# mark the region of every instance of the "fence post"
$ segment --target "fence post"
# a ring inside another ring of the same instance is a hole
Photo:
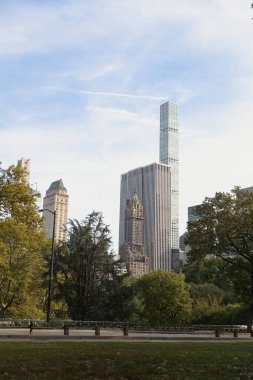
[[[238,338],[238,330],[236,329],[234,329],[233,334],[234,332],[234,337],[237,338]]]
[[[97,326],[95,328],[95,334],[96,336],[100,336],[100,328],[101,327]]]
[[[129,328],[125,327],[123,329],[123,334],[124,336],[128,336],[128,329]]]
[[[69,327],[68,326],[64,324],[63,328],[64,330],[64,335],[69,335]]]
[[[216,328],[215,331],[215,337],[220,337],[220,332],[218,328]]]
[[[29,323],[30,333],[31,334],[33,330],[33,323],[32,321]]]

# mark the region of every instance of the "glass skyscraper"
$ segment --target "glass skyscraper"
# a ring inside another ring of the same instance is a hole
[[[143,206],[144,212],[144,253],[149,257],[150,269],[153,270],[159,269],[167,271],[176,270],[174,263],[177,261],[179,253],[179,190],[178,175],[179,164],[178,151],[179,124],[178,113],[178,105],[170,102],[166,102],[160,106],[160,164],[156,163],[135,169],[121,175],[120,213],[119,246],[124,243],[125,221],[125,207],[127,199],[131,199],[134,192],[136,192]]]
[[[171,102],[166,102],[160,106],[160,162],[167,165],[171,166],[171,194],[170,198],[171,208],[171,250],[178,250],[179,246],[179,147],[178,149],[179,141],[179,115],[178,105]]]
[[[119,244],[120,248],[124,243],[126,227],[125,212],[126,201],[131,198],[135,192],[143,205],[144,219],[144,254],[148,256],[151,271],[160,269],[166,271],[171,271],[171,251],[170,247],[171,215],[170,199],[171,185],[170,187],[171,170],[169,166],[157,163],[155,163],[132,170],[126,173],[121,176],[120,209]]]

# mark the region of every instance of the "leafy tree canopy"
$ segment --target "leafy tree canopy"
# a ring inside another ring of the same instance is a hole
[[[42,230],[41,219],[38,214],[38,207],[36,202],[39,195],[30,187],[25,178],[25,173],[22,169],[12,166],[5,170],[0,167],[0,316],[33,317],[41,317],[42,313],[43,293],[41,276],[44,269],[44,263],[41,252],[45,244],[44,232]]]
[[[214,285],[224,292],[225,292],[224,299],[224,303],[230,303],[241,302],[242,298],[241,293],[244,295],[245,292],[239,292],[235,289],[235,282],[231,270],[230,266],[223,260],[219,258],[210,255],[199,259],[190,263],[189,262],[184,266],[183,271],[187,283],[200,285],[205,284],[209,284]]]
[[[139,294],[143,301],[143,317],[154,326],[161,326],[181,324],[187,322],[190,317],[192,304],[189,292],[189,285],[186,284],[184,280],[184,275],[170,272],[164,272],[160,270],[156,271],[153,271],[141,277],[137,283]]]
[[[198,300],[203,300],[210,304],[210,305],[214,302],[216,302],[220,304],[222,304],[225,296],[225,292],[213,284],[209,283],[204,283],[202,284],[191,284],[190,291],[190,295],[194,301],[195,302],[200,301]]]
[[[235,284],[240,280],[243,289],[245,302],[249,304],[248,326],[252,324],[253,314],[253,216],[253,193],[236,187],[231,193],[216,193],[215,198],[208,198],[198,207],[197,212],[199,219],[188,223],[188,237],[191,248],[189,255],[189,263],[197,262],[206,256],[212,256],[220,259],[226,263],[228,271]]]
[[[55,297],[62,300],[66,303],[71,318],[77,320],[91,320],[114,319],[116,313],[120,319],[124,308],[124,302],[131,297],[131,288],[123,284],[123,276],[119,264],[114,259],[110,251],[111,243],[111,238],[109,228],[103,222],[102,214],[98,212],[92,212],[82,223],[75,220],[70,222],[69,240],[58,247],[57,260],[57,282],[58,292]]]

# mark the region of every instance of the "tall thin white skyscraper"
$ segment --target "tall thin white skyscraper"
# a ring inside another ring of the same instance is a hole
[[[125,224],[124,215],[126,200],[131,198],[132,194],[135,190],[143,206],[144,216],[144,248],[145,254],[149,257],[150,269],[161,269],[166,271],[177,270],[175,263],[178,261],[179,247],[179,188],[178,173],[179,165],[178,148],[179,132],[178,105],[170,102],[166,102],[160,106],[160,164],[152,164],[129,171],[121,176],[120,213],[119,246],[124,243],[124,238]]]
[[[170,197],[171,209],[171,250],[178,250],[179,246],[179,147],[178,149],[179,141],[179,114],[178,105],[171,102],[166,102],[160,106],[160,162],[167,165],[171,166],[171,193]]]

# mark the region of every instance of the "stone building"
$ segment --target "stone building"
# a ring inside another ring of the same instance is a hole
[[[67,189],[64,187],[62,179],[60,179],[50,184],[50,188],[46,191],[46,195],[43,199],[43,208],[44,224],[46,232],[47,238],[50,239],[52,238],[53,226],[54,217],[53,213],[55,212],[55,242],[65,241],[67,240],[67,236],[66,232],[68,216],[68,198]]]
[[[119,255],[126,265],[129,272],[130,272],[131,276],[138,277],[149,272],[149,259],[144,253],[143,233],[144,229],[144,222],[143,207],[136,193],[134,193],[132,199],[126,199],[125,218],[125,238],[123,243],[119,249]]]

